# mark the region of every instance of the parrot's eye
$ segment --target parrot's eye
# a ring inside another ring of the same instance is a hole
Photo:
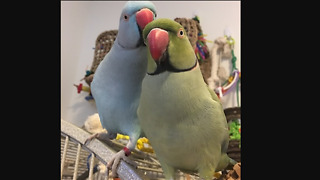
[[[124,15],[123,17],[125,21],[128,21],[129,18],[128,15]]]
[[[182,28],[180,28],[177,35],[179,38],[183,38],[184,36],[184,32]]]

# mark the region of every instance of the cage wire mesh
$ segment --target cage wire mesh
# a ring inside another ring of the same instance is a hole
[[[89,145],[84,145],[85,140],[92,134],[87,131],[61,119],[61,180],[67,180],[71,179],[84,180],[88,179],[95,180],[112,180],[109,174],[110,172],[106,171],[106,165],[113,154],[119,151],[125,146],[127,142],[123,140],[112,140],[103,142],[96,139],[92,140]],[[164,179],[163,171],[162,171],[161,166],[157,159],[155,154],[153,153],[142,152],[136,148],[129,157],[137,163],[137,170],[121,161],[117,173],[121,176],[121,180],[130,179],[144,179],[159,180]],[[234,107],[232,108],[228,108],[224,110],[228,122],[233,120],[241,118],[241,107]],[[232,158],[239,162],[241,161],[240,154],[241,154],[241,150],[239,146],[239,141],[234,148],[230,140],[230,143],[228,149],[228,155]],[[195,180],[202,179],[196,174],[187,174],[177,171],[175,180]]]
[[[88,146],[84,145],[84,142],[91,134],[84,130],[61,119],[61,180],[68,180],[72,179],[83,180],[89,179],[96,180],[114,180],[110,176],[109,172],[106,169],[107,160],[116,152],[117,152],[125,146],[125,143],[118,140],[114,140],[107,142],[102,142],[96,139],[92,140]],[[136,148],[130,157],[134,161],[138,164],[137,169],[134,168],[122,161],[120,164],[117,172],[121,180],[130,179],[141,179],[160,180],[164,179],[163,171],[155,155],[156,154],[143,152]],[[187,174],[177,171],[175,180],[196,180],[201,179],[195,174]],[[101,151],[109,151],[109,153],[101,153]],[[73,129],[69,130],[65,131],[65,129]]]

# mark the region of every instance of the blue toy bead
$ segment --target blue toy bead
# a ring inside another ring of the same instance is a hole
[[[87,164],[86,162],[87,166],[88,171],[90,168],[89,160],[92,154],[89,154],[87,158]],[[97,170],[98,164],[96,164],[93,169],[93,172],[96,172],[98,169]]]
[[[90,70],[86,70],[86,76],[88,76],[92,73],[91,72]]]
[[[94,96],[89,95],[84,98],[87,100],[87,101],[95,99],[92,97]]]

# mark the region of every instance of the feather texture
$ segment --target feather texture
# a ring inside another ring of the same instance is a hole
[[[146,24],[152,21],[155,17],[155,8],[153,3],[144,1],[128,1],[125,5],[120,16],[118,33],[115,41],[109,52],[100,63],[95,73],[91,86],[91,92],[95,100],[102,127],[106,129],[110,138],[115,138],[117,133],[131,136],[126,146],[126,151],[133,150],[139,137],[143,135],[137,117],[137,111],[141,90],[141,84],[147,70],[147,50],[142,40],[142,31]],[[112,167],[112,174],[116,177],[116,169],[121,158],[127,161],[125,155],[129,154],[121,150],[112,157],[110,162],[108,162],[108,167]]]
[[[162,166],[166,179],[173,179],[175,170],[179,169],[186,172],[198,172],[201,177],[205,179],[212,179],[214,172],[225,168],[228,164],[230,159],[226,154],[229,138],[228,126],[221,102],[213,91],[209,89],[207,85],[204,81],[198,63],[197,66],[186,71],[177,72],[165,71],[155,75],[146,75],[142,84],[142,91],[138,113],[139,120],[142,128],[149,140]],[[182,26],[167,28],[166,25],[178,26],[169,19],[158,19],[147,25],[144,31],[144,38],[154,28],[160,28],[169,32],[170,42],[167,47],[168,59],[164,59],[174,65],[178,60],[177,66],[188,68],[192,66],[196,60],[196,58],[190,43],[182,38],[175,38],[174,41],[172,37],[182,35],[172,31],[172,29],[180,29]],[[159,64],[154,64],[151,56],[149,55],[148,63],[152,63],[152,66],[159,66]],[[178,45],[179,48],[169,47]],[[155,39],[148,38],[150,41]]]

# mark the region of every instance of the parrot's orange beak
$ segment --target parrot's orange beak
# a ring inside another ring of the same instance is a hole
[[[146,8],[144,8],[142,9],[136,13],[136,21],[141,30],[143,30],[147,24],[154,20],[154,15],[152,11]]]
[[[149,33],[147,37],[150,52],[152,57],[155,61],[159,61],[159,60],[162,55],[166,50],[169,42],[169,36],[168,32],[162,29],[158,28],[153,28]]]

